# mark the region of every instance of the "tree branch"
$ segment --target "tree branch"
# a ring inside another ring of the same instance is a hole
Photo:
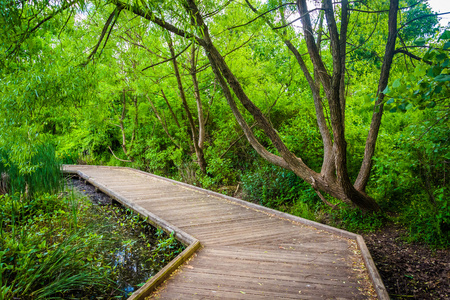
[[[406,50],[399,48],[394,51],[394,55],[395,54],[401,53],[406,55],[414,59],[419,61],[423,61],[425,63],[429,65],[432,65],[432,62],[423,60],[423,59]]]
[[[114,153],[110,146],[108,146],[108,148],[114,157],[115,158],[120,161],[125,162],[133,162],[130,160],[126,160],[118,158]]]
[[[397,20],[399,0],[390,0],[390,7],[388,27],[389,28],[388,39],[385,48],[385,54],[381,71],[377,93],[378,94],[378,98],[375,104],[369,131],[366,141],[364,155],[360,170],[354,185],[358,191],[364,192],[369,178],[372,165],[372,158],[374,153],[382,116],[383,112],[383,101],[385,96],[382,92],[387,86],[395,49],[395,45],[398,33],[397,26]]]
[[[277,10],[282,7],[290,5],[295,5],[295,3],[285,3],[283,4],[278,6],[263,13],[251,20],[243,24],[227,28],[227,30],[231,30],[237,28],[245,26],[253,22],[271,12]],[[248,0],[246,0],[246,3],[250,6],[251,6]]]
[[[113,24],[109,31],[107,39],[108,39],[112,29],[120,13],[121,9],[117,7],[116,7],[110,15],[105,24],[103,27],[101,34],[98,41],[96,45],[90,54],[87,59],[87,62],[83,63],[86,65],[92,58],[96,53],[111,23],[113,23]],[[107,40],[106,39],[104,46],[106,45]],[[103,50],[104,47],[101,49]]]
[[[140,71],[144,71],[150,68],[152,68],[158,65],[171,61],[175,59],[183,53],[190,47],[192,43],[189,43],[183,50],[174,56],[165,60],[154,64],[144,68]]]
[[[120,8],[125,9],[148,20],[157,25],[179,36],[196,42],[201,45],[204,45],[204,40],[190,33],[178,28],[171,24],[157,17],[153,12],[149,11],[145,11],[140,7],[126,3],[125,3],[120,0],[113,0],[110,2],[114,4]]]

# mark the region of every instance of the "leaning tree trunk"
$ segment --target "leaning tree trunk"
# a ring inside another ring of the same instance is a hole
[[[182,83],[181,77],[176,59],[175,53],[172,42],[171,38],[169,36],[168,43],[169,48],[172,58],[172,62],[174,70],[180,97],[182,101],[182,104],[188,119],[189,124],[191,131],[191,137],[196,155],[198,164],[202,173],[206,174],[206,170],[207,164],[204,156],[203,147],[199,147],[198,138],[194,121],[187,102],[186,97]]]
[[[345,137],[345,99],[344,86],[346,40],[345,36],[340,37],[334,16],[332,0],[324,0],[323,7],[327,21],[333,61],[333,72],[329,74],[321,57],[312,33],[313,31],[305,0],[298,0],[297,5],[302,17],[304,35],[310,58],[314,68],[315,80],[305,74],[313,92],[315,105],[319,119],[322,108],[319,104],[320,98],[316,81],[319,80],[327,98],[330,112],[332,144],[326,134],[327,130],[323,125],[321,131],[323,140],[327,145],[329,151],[323,162],[324,166],[320,174],[315,172],[304,163],[301,158],[295,156],[286,146],[265,116],[248,97],[240,84],[211,40],[208,29],[194,1],[190,0],[185,1],[185,8],[190,16],[196,20],[193,24],[199,28],[200,37],[176,27],[161,19],[151,12],[142,10],[141,8],[124,3],[119,0],[112,0],[120,9],[126,9],[181,37],[191,40],[203,47],[217,80],[221,86],[225,97],[236,119],[248,140],[257,153],[270,162],[274,164],[290,170],[310,184],[317,190],[323,191],[336,198],[346,201],[350,201],[364,210],[379,210],[378,204],[364,192],[365,182],[357,188],[351,183],[348,173],[346,155],[347,147]],[[250,127],[245,121],[235,102],[234,96],[253,117],[277,150],[279,155],[272,154],[257,140]],[[398,8],[398,0],[391,0],[391,7],[389,17],[389,41],[387,47],[386,56],[392,55],[388,50],[395,46],[396,32],[396,20]],[[392,58],[386,57],[380,78],[380,87],[385,77],[387,83]],[[341,22],[348,22],[347,1],[343,1],[342,18]],[[284,42],[296,57],[303,71],[302,59],[292,48],[289,41]],[[346,24],[341,24],[341,34],[345,35],[347,31]],[[370,161],[373,155],[373,150],[369,150],[365,156]],[[378,128],[370,128],[375,135],[375,142],[378,132]],[[374,143],[374,138],[370,136],[370,142]],[[380,104],[383,96],[379,95]],[[373,117],[381,118],[381,114]],[[367,173],[366,167],[363,175]]]

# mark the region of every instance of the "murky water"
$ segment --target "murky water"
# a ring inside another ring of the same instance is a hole
[[[106,195],[100,192],[96,191],[94,187],[90,185],[86,185],[81,181],[77,179],[71,179],[73,186],[92,199],[94,204],[92,208],[92,218],[97,222],[101,222],[99,233],[107,237],[108,242],[105,245],[105,251],[104,256],[107,263],[114,271],[112,276],[117,283],[119,291],[112,295],[108,295],[118,299],[126,299],[129,295],[135,291],[167,264],[173,258],[184,249],[183,245],[160,230],[158,230],[146,222],[136,214],[122,207],[121,205],[114,202]]]

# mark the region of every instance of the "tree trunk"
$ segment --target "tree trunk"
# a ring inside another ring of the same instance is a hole
[[[243,130],[246,137],[257,153],[270,162],[274,164],[290,170],[310,184],[316,189],[328,193],[334,197],[346,201],[350,201],[364,210],[379,210],[378,205],[374,200],[365,194],[364,190],[370,170],[370,162],[373,155],[376,139],[381,118],[381,113],[374,115],[368,138],[364,160],[360,175],[364,180],[357,181],[354,186],[350,181],[347,168],[347,144],[345,138],[345,78],[346,56],[346,38],[349,13],[347,9],[348,1],[343,0],[342,5],[340,32],[338,30],[331,0],[324,0],[323,5],[324,14],[327,20],[328,32],[332,53],[333,63],[331,73],[327,70],[320,54],[318,46],[313,35],[313,30],[307,7],[306,0],[297,0],[297,6],[302,17],[303,31],[309,55],[313,64],[315,80],[310,74],[301,56],[287,39],[283,40],[287,46],[296,58],[312,90],[318,123],[324,144],[325,154],[324,161],[321,173],[317,173],[307,166],[301,159],[290,152],[279,136],[277,132],[259,109],[248,97],[240,84],[211,40],[208,29],[194,1],[186,0],[184,7],[194,21],[191,25],[199,27],[197,31],[202,36],[197,36],[174,26],[156,16],[152,12],[144,11],[137,6],[133,6],[114,0],[119,8],[128,10],[143,17],[167,30],[192,41],[203,47],[211,65],[213,71],[227,101],[237,121]],[[386,86],[392,61],[390,51],[395,46],[396,32],[396,19],[398,8],[398,0],[391,0],[391,7],[389,17],[389,37],[385,60],[380,78],[378,103],[380,108],[384,97],[381,92]],[[261,145],[244,119],[236,104],[233,94],[253,117],[277,150],[279,155],[273,154]],[[320,85],[323,87],[330,111],[331,129],[330,133],[323,111],[322,101],[320,93]],[[192,116],[189,123],[193,124]]]
[[[199,147],[197,134],[194,121],[187,102],[186,97],[182,83],[181,77],[175,55],[175,53],[172,42],[170,36],[168,39],[168,44],[171,55],[173,59],[172,60],[174,70],[177,82],[180,97],[182,101],[183,107],[186,113],[189,124],[191,131],[191,136],[193,144],[197,159],[197,163],[199,166],[202,173],[206,174],[206,169],[207,165],[204,156],[203,148]]]
[[[397,37],[397,15],[399,7],[399,0],[390,0],[389,21],[388,26],[389,30],[388,39],[385,50],[385,54],[381,71],[378,89],[378,97],[374,109],[371,123],[365,147],[365,151],[363,160],[359,174],[355,182],[355,188],[364,193],[369,178],[372,165],[372,158],[374,154],[383,111],[383,106],[384,94],[381,92],[387,87],[390,72],[395,52],[395,45]]]

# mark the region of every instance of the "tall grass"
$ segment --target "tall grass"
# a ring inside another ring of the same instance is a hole
[[[103,237],[97,234],[95,228],[78,227],[77,216],[72,213],[73,198],[47,195],[31,199],[13,195],[0,195],[0,201],[2,205],[0,209],[0,300],[7,299],[66,299],[81,293],[85,295],[87,290],[100,294],[104,291],[114,289],[115,284],[109,278],[111,271],[109,267],[96,262],[103,260],[98,251],[104,246]]]
[[[7,193],[11,194],[20,193],[25,193],[28,197],[36,194],[56,192],[61,189],[62,185],[61,165],[56,157],[54,145],[49,143],[35,145],[33,153],[30,158],[26,162],[27,168],[22,167],[11,159],[10,150],[5,148],[0,148],[0,193]]]
[[[103,246],[104,242],[94,229],[79,226],[78,209],[78,202],[72,197],[63,196],[63,193],[58,193],[63,187],[59,161],[55,154],[55,148],[51,143],[30,145],[30,153],[19,153],[6,147],[0,148],[0,290],[0,300],[7,299],[64,299],[86,295],[86,290],[99,294],[108,290],[114,290],[115,283],[108,279],[111,272],[110,268],[97,262],[103,259],[98,253]]]

